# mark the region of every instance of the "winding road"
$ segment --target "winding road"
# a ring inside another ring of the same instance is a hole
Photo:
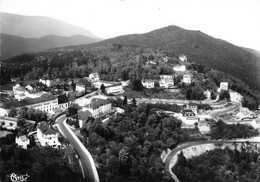
[[[63,136],[63,137],[67,139],[78,155],[79,157],[80,163],[81,169],[82,167],[83,178],[88,182],[98,182],[100,181],[94,161],[91,155],[84,145],[82,143],[77,137],[66,122],[67,116],[64,114],[56,118],[55,122],[58,129]]]
[[[189,143],[186,145],[181,146],[174,149],[166,156],[165,163],[165,170],[167,174],[171,175],[175,182],[180,182],[180,181],[176,175],[171,171],[172,166],[171,165],[171,161],[176,154],[177,156],[179,152],[187,148],[196,146],[200,145],[209,144],[225,144],[230,143],[228,144],[239,143],[243,143],[248,141],[249,143],[254,144],[260,144],[260,141],[250,141],[246,139],[244,140],[231,140],[213,141],[203,141],[193,142]]]

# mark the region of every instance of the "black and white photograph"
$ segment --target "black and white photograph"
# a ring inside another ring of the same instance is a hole
[[[0,182],[260,182],[260,0],[0,0]]]

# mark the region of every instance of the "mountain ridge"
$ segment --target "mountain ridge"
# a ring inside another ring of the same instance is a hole
[[[10,13],[2,12],[0,13],[1,21],[1,33],[19,36],[25,38],[38,38],[43,37],[47,35],[68,36],[77,35],[75,34],[80,34],[98,39],[102,39],[87,30],[83,28],[60,20],[48,17],[42,16],[33,16],[21,15]]]
[[[82,44],[86,44],[95,42],[100,40],[94,38],[81,35],[75,35],[67,37],[60,36],[54,35],[49,35],[39,38],[25,38],[17,36],[5,34],[0,34],[1,40],[1,59],[6,59],[20,54],[27,53],[32,53],[46,50],[52,48],[58,47],[75,45]]]
[[[87,45],[81,45],[76,47],[87,48],[95,46],[114,44],[131,45],[135,45],[154,48],[162,50],[170,55],[177,57],[182,54],[187,55],[189,62],[195,62],[202,65],[208,66],[214,69],[221,71],[225,73],[230,74],[241,79],[253,87],[256,86],[260,89],[260,58],[251,52],[240,47],[234,45],[224,40],[218,39],[208,35],[200,31],[191,30],[187,30],[177,26],[170,26],[155,30],[142,34],[133,34],[125,35],[104,40],[93,44]]]

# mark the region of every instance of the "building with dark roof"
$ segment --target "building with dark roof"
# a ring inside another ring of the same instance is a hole
[[[58,132],[50,125],[47,122],[43,121],[45,122],[38,123],[37,130],[37,134],[38,142],[39,142],[41,146],[50,146],[54,148],[56,148],[60,146],[61,145],[59,141],[58,140]]]
[[[13,106],[16,108],[20,108],[24,106],[25,107],[37,109],[42,111],[50,113],[51,112],[56,108],[58,107],[58,99],[57,97],[53,95],[48,93],[45,93],[40,96],[41,97],[33,98],[25,97],[24,99],[20,101],[16,100],[13,100],[5,103],[5,108],[9,108]]]

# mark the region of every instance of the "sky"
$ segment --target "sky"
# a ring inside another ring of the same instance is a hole
[[[233,44],[254,49],[260,51],[260,0],[0,0],[0,11],[24,15],[30,15],[45,16],[58,19],[84,28],[90,31],[101,38],[109,38],[121,35],[137,33],[143,33],[171,25],[175,25],[190,30],[199,30],[211,36],[225,40]]]

